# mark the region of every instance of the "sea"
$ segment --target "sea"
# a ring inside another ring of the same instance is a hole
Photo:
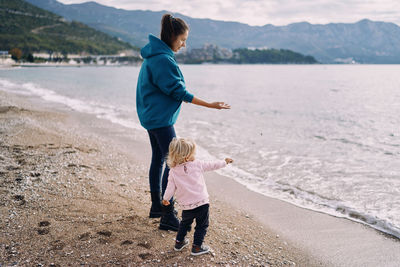
[[[197,157],[207,159],[231,157],[236,161],[231,166],[218,172],[262,194],[288,202],[301,207],[360,222],[400,239],[400,65],[180,65],[188,90],[197,97],[207,101],[223,101],[231,105],[231,110],[215,110],[184,103],[175,127],[178,136],[194,138],[199,147]],[[110,122],[110,126],[118,124],[135,138],[148,142],[146,132],[140,125],[136,112],[136,85],[140,66],[125,66],[121,67],[58,67],[6,68],[0,69],[0,90],[42,99],[68,109],[92,115]]]

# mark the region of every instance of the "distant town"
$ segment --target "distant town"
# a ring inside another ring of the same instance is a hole
[[[0,65],[6,66],[37,65],[69,65],[73,66],[90,65],[102,65],[106,66],[119,65],[138,65],[142,60],[138,51],[132,50],[127,50],[115,55],[91,55],[87,53],[75,54],[67,54],[59,52],[44,52],[34,53],[23,56],[21,51],[0,51]]]

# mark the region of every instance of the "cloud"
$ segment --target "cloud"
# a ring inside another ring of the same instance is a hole
[[[230,21],[237,21],[253,25],[263,25],[268,24],[281,25],[285,25],[296,22],[305,21],[312,23],[324,24],[332,22],[342,22],[346,23],[353,22],[366,18],[379,21],[393,22],[400,25],[400,1],[396,0],[190,0],[119,0],[94,0],[97,2],[104,5],[131,10],[136,10],[134,9],[159,11],[164,10],[181,13],[188,16],[196,18],[207,18]],[[86,2],[85,0],[58,0],[66,4]]]

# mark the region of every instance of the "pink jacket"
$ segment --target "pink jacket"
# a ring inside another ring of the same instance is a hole
[[[221,160],[208,162],[193,160],[179,165],[170,169],[167,187],[163,198],[169,201],[174,194],[179,205],[184,210],[190,210],[205,204],[209,203],[209,197],[205,182],[203,175],[203,172],[216,170],[224,167],[227,165],[225,160]]]

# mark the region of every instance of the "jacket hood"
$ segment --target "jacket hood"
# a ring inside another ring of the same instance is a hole
[[[142,48],[141,51],[141,56],[144,58],[148,58],[161,54],[167,54],[171,56],[175,56],[171,48],[164,42],[155,36],[151,34],[149,34],[149,43]]]

